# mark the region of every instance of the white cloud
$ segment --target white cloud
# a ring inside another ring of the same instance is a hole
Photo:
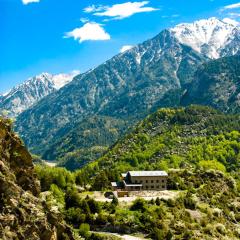
[[[76,40],[80,39],[79,40],[80,43],[84,41],[91,40],[108,40],[111,38],[109,34],[105,31],[101,24],[100,24],[93,22],[89,22],[80,27],[81,28],[76,28],[72,31],[65,34],[64,38],[69,38],[73,37]]]
[[[26,5],[30,3],[37,3],[41,1],[39,0],[22,0],[22,2],[25,6]]]
[[[93,5],[88,7],[83,10],[88,13],[92,13],[96,16],[111,17],[114,19],[121,19],[129,17],[137,13],[148,12],[150,12],[158,10],[160,10],[152,7],[145,7],[145,5],[149,4],[149,1],[143,1],[141,2],[128,2],[120,4],[116,4],[111,6],[97,6]]]
[[[90,5],[92,6],[89,6],[83,9],[83,11],[87,13],[91,13],[105,10],[106,8],[106,6],[98,5],[99,6],[94,5]]]
[[[125,45],[121,47],[123,48],[120,49],[120,53],[122,53],[133,48],[135,46],[129,45]]]
[[[228,13],[229,16],[235,18],[236,18],[240,17],[240,13],[237,13],[232,12]]]
[[[223,9],[225,10],[234,9],[240,8],[240,2],[238,3],[237,3],[225,6]]]
[[[239,16],[240,18],[239,8],[240,10],[240,2],[234,4],[228,5],[227,5],[223,7],[219,10],[219,12],[222,16],[223,13],[225,16],[225,17],[229,17],[233,20],[232,21],[238,20]],[[232,22],[233,24],[235,23],[233,22]],[[236,25],[236,21],[235,24]],[[237,22],[239,23],[238,21]]]
[[[89,20],[88,18],[80,18],[80,20],[82,23],[86,23],[90,21]]]

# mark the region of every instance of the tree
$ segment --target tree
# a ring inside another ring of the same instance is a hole
[[[90,209],[91,213],[99,213],[101,209],[98,202],[91,198],[88,198],[88,200],[86,196],[86,201]]]
[[[106,189],[108,186],[109,188],[109,181],[107,177],[105,172],[103,171],[95,177],[92,187],[93,190],[100,191]]]
[[[64,175],[60,173],[60,174],[57,175],[56,179],[56,183],[59,187],[63,189],[64,188],[66,187],[66,183],[65,176]]]
[[[146,204],[144,199],[139,198],[137,199],[133,202],[133,204],[130,209],[130,210],[134,211],[138,210],[136,211],[140,210],[141,212],[145,212],[146,210]]]
[[[113,198],[111,203],[116,206],[117,206],[119,202],[117,197],[114,195],[113,194]]]
[[[81,207],[84,213],[88,214],[87,215],[91,213],[88,203],[84,198],[81,202]]]
[[[215,169],[213,170],[218,170],[224,172],[226,172],[226,169],[224,165],[219,162],[215,160],[212,160],[208,161],[204,160],[199,162],[199,166],[203,168],[204,170]]]
[[[157,206],[160,206],[161,202],[159,197],[157,197],[155,201]]]
[[[66,192],[65,197],[66,209],[70,208],[71,207],[81,207],[81,199],[76,189],[77,188],[68,188]]]
[[[90,229],[90,228],[89,224],[85,223],[82,223],[79,228],[79,232],[81,236],[85,237],[87,239],[91,236]]]
[[[58,204],[59,203],[61,205],[60,207],[64,208],[65,204],[65,196],[64,192],[57,186],[58,185],[52,184],[50,188],[50,190],[52,193]]]
[[[65,213],[66,218],[67,222],[68,222],[76,226],[80,224],[85,222],[86,220],[86,216],[83,212],[82,214],[82,209],[78,208],[69,208]]]

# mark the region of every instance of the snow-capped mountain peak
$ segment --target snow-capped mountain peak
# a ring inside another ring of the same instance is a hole
[[[215,59],[221,57],[221,52],[222,48],[228,44],[231,39],[231,35],[233,35],[235,29],[239,29],[239,23],[231,19],[226,18],[222,20],[212,17],[213,18],[199,20],[192,23],[186,23],[180,24],[171,29],[170,30],[182,44],[188,45],[198,52],[204,54],[210,58]]]
[[[73,77],[80,73],[78,71],[74,71],[69,74],[60,73],[62,74],[53,75],[45,72],[33,77],[29,78],[21,84],[13,88],[5,94],[0,95],[0,113],[4,113],[4,115],[11,117],[15,117],[25,110],[27,109],[40,100],[44,97],[53,92],[58,90],[64,86],[71,81],[72,81]]]
[[[79,74],[81,72],[77,71],[74,71],[68,74],[64,73],[57,74],[55,75],[45,72],[44,72],[34,77],[29,78],[27,81],[20,85],[15,88],[19,88],[22,85],[27,85],[29,84],[41,82],[44,83],[50,82],[54,88],[58,90],[71,81],[72,81],[73,77]]]

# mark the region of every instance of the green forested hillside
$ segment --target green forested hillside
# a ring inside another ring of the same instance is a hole
[[[140,233],[151,239],[157,240],[184,239],[194,239],[198,240],[207,239],[226,239],[237,240],[240,236],[239,226],[240,217],[239,213],[240,209],[240,197],[239,193],[240,189],[240,185],[238,181],[227,174],[216,170],[200,170],[188,169],[181,171],[169,171],[168,188],[178,194],[176,198],[172,199],[157,199],[148,201],[139,198],[129,204],[120,203],[118,199],[114,198],[109,202],[99,202],[94,199],[91,192],[79,193],[79,187],[74,184],[79,184],[78,173],[70,173],[63,169],[41,167],[37,167],[37,171],[42,187],[44,191],[49,190],[52,194],[48,201],[49,205],[57,203],[67,222],[77,229],[79,233],[87,239],[113,239],[101,237],[99,235],[89,231],[106,231],[131,234],[136,233]]]
[[[95,234],[88,231],[90,229],[94,231],[104,230],[113,232],[130,233],[141,233],[152,239],[162,240],[167,239],[239,239],[240,235],[239,215],[240,207],[240,171],[240,115],[226,115],[211,108],[199,106],[191,106],[186,108],[166,109],[160,109],[155,113],[149,116],[138,124],[135,130],[120,140],[101,158],[74,172],[70,172],[64,169],[37,166],[37,171],[43,191],[50,190],[53,196],[64,215],[67,222],[76,228],[80,228],[79,232],[84,235],[86,239],[95,239]],[[174,191],[178,195],[173,199],[158,199],[147,201],[142,199],[138,199],[128,205],[124,205],[114,198],[111,202],[100,203],[93,199],[91,190],[110,191],[110,181],[118,180],[121,172],[133,169],[140,170],[157,170],[164,169],[168,171],[169,177],[167,186],[169,191]]]
[[[166,109],[161,109],[154,113],[138,124],[135,130],[124,138],[116,143],[106,154],[97,161],[87,166],[80,171],[85,176],[87,174],[90,178],[103,170],[107,173],[109,169],[119,171],[117,172],[133,169],[156,169],[183,168],[186,166],[212,168],[229,171],[239,171],[240,161],[239,157],[240,145],[240,115],[226,115],[211,108],[199,106],[191,106],[186,108]]]

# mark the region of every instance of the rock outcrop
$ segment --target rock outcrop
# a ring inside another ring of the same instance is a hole
[[[11,129],[11,124],[9,120],[1,119],[0,117],[0,239],[29,239],[33,240],[41,239],[45,240],[66,239],[74,239],[71,229],[65,224],[59,212],[57,211],[53,212],[44,201],[39,198],[40,190],[40,185],[35,174],[31,156],[19,138]]]

